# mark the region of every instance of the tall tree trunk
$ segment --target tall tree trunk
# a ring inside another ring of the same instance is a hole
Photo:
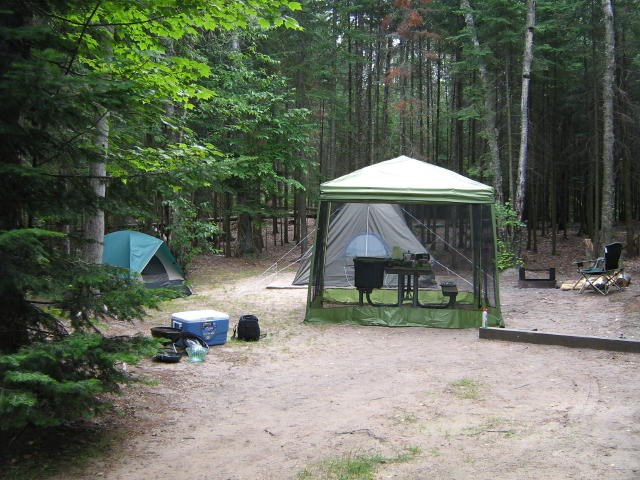
[[[453,77],[452,82],[452,108],[453,112],[452,125],[452,133],[451,160],[448,168],[449,168],[459,173],[463,173],[464,138],[463,126],[463,122],[460,118],[459,114],[463,107],[463,86],[462,75],[460,72],[456,72]],[[462,52],[460,47],[456,46],[454,54],[456,64],[462,60]]]
[[[440,130],[441,128],[442,106],[442,79],[443,75],[442,71],[443,69],[442,52],[439,53],[436,68],[436,72],[435,115],[435,122],[433,122],[433,133],[432,135],[434,139],[433,156],[433,161],[437,163],[439,160],[441,152],[441,134]]]
[[[614,175],[613,171],[614,131],[613,120],[615,57],[615,40],[613,10],[610,0],[602,0],[603,15],[605,28],[605,67],[602,86],[603,98],[603,128],[602,161],[603,168],[602,179],[601,225],[599,237],[600,245],[610,242],[613,234],[614,204]]]
[[[384,154],[383,158],[387,158],[389,150],[389,146],[388,137],[390,133],[390,117],[389,113],[390,91],[390,87],[389,82],[385,81],[383,89],[382,112],[382,119],[381,138],[384,148]],[[390,37],[387,42],[385,61],[385,65],[384,69],[387,74],[390,72],[392,63],[392,55],[393,41]]]
[[[518,162],[518,177],[515,208],[520,220],[524,220],[524,207],[526,195],[527,173],[528,137],[529,112],[528,108],[531,67],[533,59],[533,41],[535,26],[536,0],[528,0],[527,25],[523,58],[521,101],[521,125],[520,148]]]
[[[94,211],[87,214],[84,223],[84,236],[85,242],[83,250],[83,257],[86,262],[98,264],[102,263],[104,233],[105,231],[105,219],[102,203],[104,199],[106,190],[106,159],[108,151],[109,131],[109,112],[101,111],[96,122],[96,132],[95,143],[99,158],[90,164],[90,185],[96,197],[96,206]]]
[[[417,68],[418,74],[418,84],[417,88],[418,102],[418,144],[419,158],[423,158],[426,154],[425,141],[424,108],[425,101],[424,98],[424,73],[423,59],[424,57],[423,52],[424,46],[422,37],[418,37],[418,64]]]
[[[367,62],[365,67],[367,71],[366,88],[366,100],[367,106],[366,110],[367,120],[366,142],[365,149],[366,150],[368,159],[366,163],[367,165],[371,165],[375,163],[374,152],[374,125],[373,102],[373,77],[374,73],[373,69],[374,61],[374,45],[372,44],[368,46]],[[372,26],[370,26],[369,35],[373,36]]]
[[[232,231],[231,220],[232,198],[231,194],[228,192],[224,192],[224,204],[223,229],[225,240],[225,245],[224,249],[225,257],[231,257],[233,253],[232,244],[232,238],[233,236]]]
[[[103,207],[106,190],[106,166],[109,143],[109,111],[98,104],[96,123],[96,135],[94,141],[97,158],[89,165],[90,185],[94,193],[96,202],[94,211],[87,213],[84,222],[84,234],[83,259],[89,263],[101,264],[102,262],[105,227],[105,217]],[[111,37],[113,33],[113,27],[107,27],[108,35],[104,32],[105,51],[107,56],[111,56]]]
[[[321,176],[324,172],[324,178],[329,179],[334,179],[337,175],[337,120],[338,110],[337,106],[338,98],[338,39],[338,12],[335,6],[332,11],[332,25],[331,27],[332,37],[336,43],[334,45],[331,58],[331,70],[332,76],[331,80],[329,118],[329,133],[328,146],[326,158],[326,164],[321,165]]]
[[[625,248],[627,256],[631,257],[640,255],[640,237],[636,237],[636,227],[634,223],[634,210],[633,191],[636,184],[633,180],[634,170],[633,166],[638,164],[632,149],[635,138],[635,134],[631,132],[633,123],[629,122],[621,122],[621,128],[619,142],[622,147],[621,157],[622,162],[621,171],[621,184],[623,193],[622,198],[626,235]],[[618,67],[620,82],[620,91],[626,92],[628,88],[627,77],[624,73],[629,69],[629,59],[625,53],[626,49],[626,33],[624,28],[621,28],[617,48],[623,52]],[[616,104],[621,110],[628,107],[628,103],[618,96]]]
[[[505,74],[506,114],[507,144],[507,158],[508,166],[507,170],[508,178],[508,197],[513,207],[515,200],[515,180],[513,170],[514,165],[513,158],[512,118],[511,101],[512,97],[511,88],[511,55],[509,54],[506,60]]]
[[[300,245],[302,255],[308,250],[308,242],[307,237],[308,233],[307,224],[307,205],[305,192],[301,190],[297,190],[296,193],[297,215],[296,221],[298,225],[299,235],[298,241]],[[286,223],[283,228],[288,229]],[[304,182],[308,182],[307,178]]]
[[[407,52],[408,46],[406,40],[400,40],[399,51],[400,49],[400,59],[401,71],[399,80],[400,86],[400,98],[403,105],[398,110],[399,120],[399,150],[402,155],[408,154],[407,141],[407,119],[408,113],[407,102],[408,98],[407,91],[407,75],[408,61]]]
[[[548,210],[550,217],[552,255],[557,255],[557,249],[558,216],[557,207],[558,191],[556,164],[555,158],[556,146],[556,127],[546,120],[544,130],[546,132],[547,143],[547,151],[545,163],[549,171],[549,177],[547,193]],[[545,114],[545,119],[551,118],[551,112],[553,108],[553,99],[555,90],[546,96],[546,101],[545,110],[550,113]]]
[[[354,67],[350,59],[347,68],[347,102],[346,143],[346,164],[342,164],[339,168],[340,174],[353,171],[356,169],[354,149],[354,91],[354,87],[353,83],[354,77]],[[347,37],[347,57],[351,59],[354,54],[352,44],[353,44],[352,35],[350,33]],[[347,19],[347,28],[351,29],[351,22]]]
[[[295,215],[294,224],[297,235],[293,238],[301,244],[301,255],[308,249],[307,238],[307,190],[296,189],[294,195]],[[296,88],[296,108],[300,108],[307,107],[308,102],[306,94],[305,80],[304,76],[301,72],[297,78],[298,80]],[[307,172],[309,167],[306,163],[306,154],[299,152],[298,155],[305,159],[305,167],[295,169],[295,177],[305,188],[309,188],[309,180]],[[283,231],[288,244],[288,230],[289,230],[287,217],[289,209],[286,207],[284,218]],[[285,200],[289,197],[288,193],[289,189],[285,186]]]
[[[378,162],[384,153],[382,146],[381,133],[381,95],[380,95],[383,76],[383,67],[384,51],[382,39],[378,39],[376,43],[375,67],[374,90],[374,111],[371,113],[374,120],[374,129],[372,139],[372,164]]]
[[[480,77],[484,92],[484,117],[485,129],[494,171],[494,184],[496,195],[496,201],[501,204],[503,203],[502,185],[502,174],[498,144],[498,132],[496,124],[496,117],[494,97],[494,88],[490,80],[487,67],[480,55],[480,46],[471,7],[469,0],[461,0],[461,7],[464,13],[464,18],[472,40],[478,59]]]
[[[257,257],[261,251],[260,241],[257,241],[260,234],[260,228],[256,229],[254,223],[257,224],[255,214],[254,215],[259,194],[258,189],[258,185],[255,190],[244,192],[239,192],[236,198],[237,202],[240,207],[240,211],[238,215],[237,230],[236,256],[240,257],[253,258]]]

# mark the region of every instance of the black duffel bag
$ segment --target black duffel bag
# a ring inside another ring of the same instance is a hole
[[[260,339],[261,335],[258,317],[254,315],[242,315],[234,329],[233,338],[238,338],[239,340],[252,341],[256,341]]]

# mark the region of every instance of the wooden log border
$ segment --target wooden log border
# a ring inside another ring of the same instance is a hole
[[[569,347],[574,348],[584,348],[624,352],[635,353],[640,353],[640,341],[620,338],[612,338],[583,336],[533,331],[527,331],[499,328],[486,327],[488,328],[479,328],[479,339],[498,340]]]

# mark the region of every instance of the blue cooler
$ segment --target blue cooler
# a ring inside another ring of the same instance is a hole
[[[171,314],[172,327],[182,331],[192,333],[201,337],[206,341],[207,345],[218,345],[226,343],[229,323],[229,315],[223,312],[212,310],[200,310],[198,311],[188,311]]]

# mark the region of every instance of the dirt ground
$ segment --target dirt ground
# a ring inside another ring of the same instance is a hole
[[[128,386],[119,402],[123,414],[106,425],[119,433],[120,442],[102,460],[55,478],[62,480],[109,479],[265,480],[327,477],[321,468],[337,457],[380,455],[388,460],[378,466],[375,479],[640,479],[640,355],[478,339],[478,330],[451,330],[302,324],[307,290],[265,288],[269,285],[285,285],[292,279],[295,265],[275,276],[260,275],[272,263],[212,257],[200,261],[191,273],[195,295],[171,303],[132,328],[148,334],[150,326],[168,325],[171,312],[206,308],[228,312],[232,326],[242,313],[257,314],[266,336],[257,343],[229,342],[212,348],[204,363],[163,364],[147,361],[129,370],[158,382],[154,384]],[[636,261],[626,265],[633,281],[625,291],[607,296],[556,289],[518,289],[515,271],[503,273],[500,283],[503,314],[508,328],[640,339],[640,270]],[[580,246],[575,241],[556,257],[528,254],[528,263],[534,267],[557,266],[559,281],[576,279],[570,263]]]

